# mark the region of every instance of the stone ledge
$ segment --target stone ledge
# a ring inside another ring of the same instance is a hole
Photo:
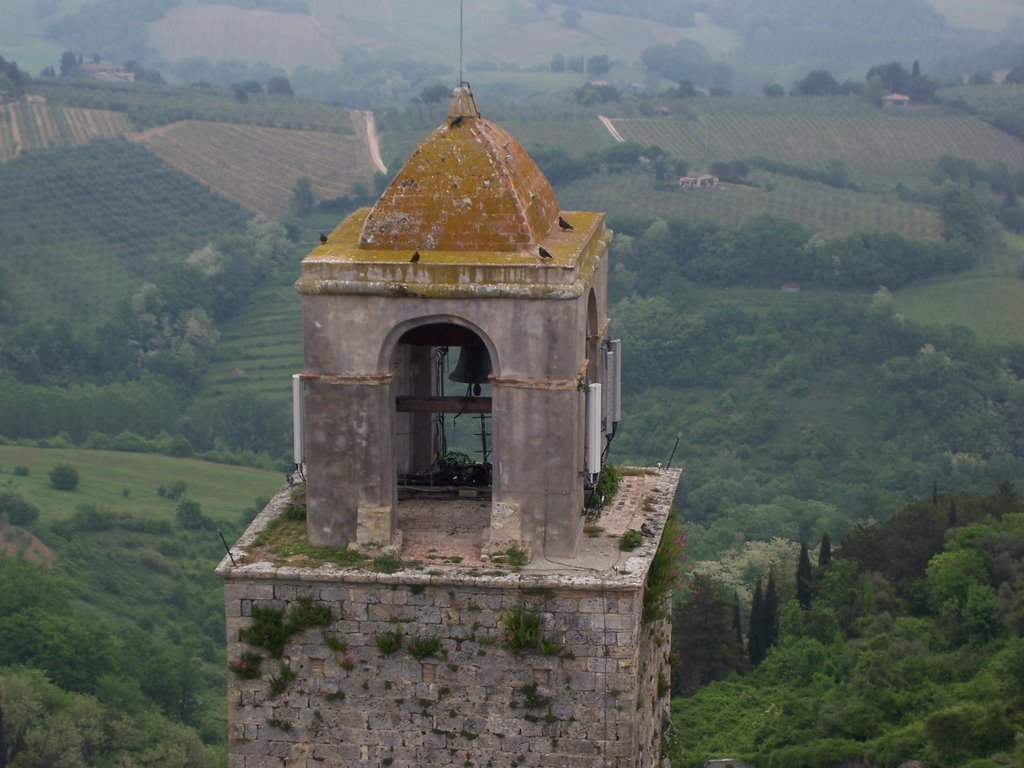
[[[493,589],[547,590],[553,588],[587,591],[630,590],[641,586],[662,535],[681,473],[680,468],[627,470],[621,494],[628,499],[624,506],[617,497],[607,512],[609,526],[596,538],[583,537],[576,558],[546,560],[542,553],[535,553],[532,561],[518,570],[498,570],[497,565],[479,564],[424,563],[392,573],[376,572],[362,564],[344,566],[326,563],[314,566],[277,565],[267,560],[234,563],[225,555],[215,572],[224,581],[255,580],[340,583],[344,584],[427,585],[476,586]],[[289,502],[290,488],[284,487],[272,498],[230,550],[237,562],[249,557],[256,538],[269,524],[283,513]],[[654,535],[644,537],[641,547],[631,552],[618,551],[618,536],[628,528],[638,529],[645,522]]]

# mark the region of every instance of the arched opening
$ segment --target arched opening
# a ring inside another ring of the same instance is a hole
[[[491,426],[492,404],[490,376],[495,372],[493,347],[481,332],[452,318],[425,318],[394,330],[389,366],[393,374],[396,475],[398,526],[403,539],[402,554],[420,559],[478,557],[484,533],[490,522],[492,470],[495,454]]]
[[[601,382],[601,361],[600,357],[602,340],[601,335],[602,330],[599,326],[597,302],[595,292],[592,288],[588,295],[587,315],[586,348],[585,352],[587,363],[587,378],[590,383]]]

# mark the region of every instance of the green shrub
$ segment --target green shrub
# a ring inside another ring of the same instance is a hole
[[[267,649],[276,659],[281,657],[288,639],[293,635],[313,626],[328,627],[335,619],[329,607],[323,604],[313,604],[312,598],[305,597],[297,600],[286,620],[283,612],[272,608],[256,607],[252,609],[252,625],[240,631],[240,638],[244,642]]]
[[[439,639],[434,637],[415,638],[410,644],[409,649],[409,653],[415,658],[419,660],[430,657],[440,658],[441,654],[441,644]]]
[[[23,477],[29,476],[30,472],[29,467],[22,465],[18,465],[13,468],[13,475]]]
[[[400,630],[394,630],[377,635],[376,640],[377,647],[381,654],[387,656],[392,654],[401,648],[403,639],[402,634]]]
[[[631,529],[624,532],[620,538],[619,543],[619,549],[623,551],[631,551],[640,547],[643,542],[643,537],[641,532],[636,530]]]
[[[503,619],[503,626],[506,632],[505,641],[507,647],[514,651],[533,649],[539,647],[542,637],[542,618],[540,614],[527,609],[523,603],[519,603]]]
[[[70,465],[65,463],[59,463],[52,468],[49,474],[50,485],[57,490],[73,491],[77,488],[80,479],[78,471]]]
[[[289,666],[282,664],[277,675],[272,675],[269,680],[268,693],[269,698],[274,698],[280,695],[286,691],[297,676],[295,672],[291,670]]]
[[[260,678],[262,658],[259,654],[255,654],[251,652],[243,652],[240,657],[230,662],[229,665],[230,670],[238,677],[242,679],[255,679]]]
[[[287,640],[291,633],[285,623],[283,613],[278,609],[259,607],[253,607],[252,612],[252,622],[250,626],[241,630],[240,637],[244,642],[264,648],[276,658],[280,658],[283,653]]]
[[[35,522],[39,516],[39,509],[15,493],[7,492],[0,494],[0,520],[4,520],[13,526],[25,527]]]
[[[187,530],[197,530],[211,527],[213,523],[202,512],[201,506],[198,502],[184,497],[179,503],[176,509],[176,515],[179,526]]]
[[[610,463],[606,463],[602,468],[592,492],[587,494],[585,501],[585,507],[589,509],[609,502],[615,495],[620,485],[622,475],[619,469]]]

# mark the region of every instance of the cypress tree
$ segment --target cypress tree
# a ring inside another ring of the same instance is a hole
[[[955,499],[951,499],[947,523],[949,528],[955,528],[958,524],[956,503]]]
[[[741,653],[743,648],[743,637],[741,617],[740,604],[738,593],[734,590],[733,617],[733,622],[736,641]]]
[[[801,542],[801,546],[797,571],[796,572],[796,593],[799,604],[805,610],[809,609],[813,596],[813,574],[807,547],[805,542]]]
[[[779,603],[773,567],[770,571],[764,598],[764,611],[763,615],[764,627],[763,632],[765,652],[776,643],[778,636],[778,615]]]
[[[830,539],[827,533],[824,533],[822,537],[819,549],[817,566],[818,565],[819,571],[826,569],[831,563],[832,559],[832,555]]]
[[[758,578],[752,600],[749,627],[749,632],[747,648],[750,661],[753,666],[757,666],[764,658],[766,647],[764,636],[764,599],[761,579]]]

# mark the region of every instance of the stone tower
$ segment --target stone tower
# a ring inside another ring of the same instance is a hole
[[[585,522],[585,504],[616,421],[616,343],[608,337],[607,248],[612,236],[601,213],[561,211],[543,173],[509,134],[480,116],[471,90],[463,83],[453,93],[446,122],[423,140],[372,209],[354,211],[302,263],[296,287],[303,298],[304,349],[300,443],[305,483],[277,494],[217,569],[225,584],[230,679],[229,751],[232,768],[279,766],[650,766],[660,764],[667,713],[669,621],[665,603],[667,540],[659,547],[679,473],[665,469],[628,472],[615,499]],[[445,418],[480,419],[480,460],[454,465],[445,443]],[[620,549],[621,534],[644,526],[648,534],[632,552]],[[450,377],[442,364],[449,351],[461,355]]]

